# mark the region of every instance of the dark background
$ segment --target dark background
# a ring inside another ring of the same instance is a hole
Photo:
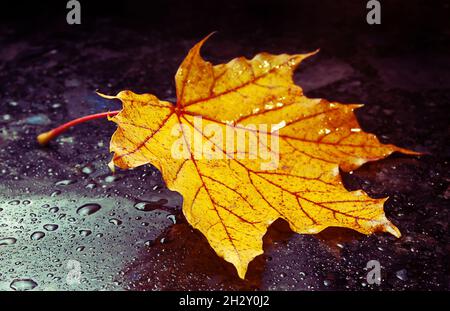
[[[214,289],[331,290],[449,290],[448,240],[449,156],[450,54],[449,1],[382,1],[382,25],[367,25],[366,1],[173,1],[81,1],[82,25],[67,25],[64,1],[2,1],[0,15],[0,238],[15,237],[17,242],[1,252],[0,289],[8,289],[15,278],[31,278],[38,284],[36,289]],[[214,63],[225,62],[242,55],[250,57],[259,52],[284,53],[308,52],[320,48],[320,53],[300,66],[294,78],[308,96],[366,105],[356,113],[364,130],[378,135],[382,141],[426,153],[420,157],[393,155],[384,160],[367,164],[343,179],[349,189],[363,189],[374,197],[391,197],[385,206],[386,214],[402,231],[403,237],[398,240],[384,233],[366,237],[349,230],[331,228],[318,235],[299,235],[291,233],[283,221],[273,224],[265,238],[265,253],[251,264],[246,281],[239,280],[232,266],[217,257],[201,234],[187,224],[180,210],[181,197],[167,191],[158,173],[151,166],[118,173],[113,177],[106,166],[110,158],[107,145],[115,125],[100,120],[74,128],[44,149],[35,143],[35,135],[60,123],[86,114],[120,108],[120,104],[100,99],[93,91],[114,94],[123,89],[152,93],[163,99],[174,100],[173,76],[190,47],[211,31],[218,31],[205,45],[203,56]],[[83,282],[77,288],[64,284],[66,259],[80,260],[83,268]],[[381,261],[383,281],[380,286],[367,284],[365,265],[372,258]],[[100,212],[86,218],[78,216],[75,209],[86,203],[102,204]],[[138,202],[148,202],[150,211],[144,212],[132,207]],[[60,225],[56,232],[46,232],[42,226],[49,223]],[[45,231],[45,237],[37,241],[29,239],[35,231]],[[94,233],[80,238],[79,231],[88,228]]]

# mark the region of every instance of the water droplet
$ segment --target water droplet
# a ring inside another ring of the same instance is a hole
[[[81,236],[86,237],[88,236],[93,232],[90,230],[85,229],[86,230],[80,230],[79,233]]]
[[[62,180],[57,182],[56,181],[55,186],[66,186],[72,184],[76,182],[75,180]]]
[[[58,217],[59,220],[63,219],[67,216],[66,215],[65,213],[61,213]]]
[[[37,231],[33,233],[30,238],[33,240],[38,240],[42,239],[45,235],[45,233],[40,231]]]
[[[102,208],[101,207],[99,204],[93,203],[89,203],[82,206],[77,209],[77,213],[82,216],[87,216],[95,213]]]
[[[31,125],[47,125],[51,123],[51,121],[46,115],[42,114],[38,114],[27,118],[24,121],[24,123]]]
[[[29,200],[26,200],[22,201],[23,206],[24,205],[28,205],[31,204],[31,201]]]
[[[56,224],[47,224],[43,226],[44,229],[48,231],[53,231],[57,230],[59,226]]]
[[[324,279],[323,284],[328,287],[329,286],[331,285],[331,281],[329,280],[325,280]]]
[[[18,200],[13,200],[7,203],[10,205],[16,205],[20,204],[20,201]]]
[[[154,241],[150,240],[148,240],[144,242],[144,245],[147,246],[152,246],[154,243]]]
[[[118,180],[120,178],[116,175],[109,175],[111,176],[107,176],[104,180],[106,181],[104,182],[111,183]]]
[[[76,248],[76,251],[80,252],[84,250],[86,248],[84,246],[80,246]]]
[[[137,210],[142,211],[152,211],[156,209],[164,209],[164,205],[168,203],[169,202],[165,199],[159,199],[158,201],[152,202],[144,201],[136,203],[134,206]]]
[[[122,221],[118,219],[114,218],[113,218],[109,220],[109,223],[113,224],[117,226],[121,225],[122,223]]]
[[[57,196],[57,195],[61,194],[61,191],[59,190],[55,190],[57,191],[52,192],[50,196],[53,197]]]
[[[407,276],[407,270],[405,269],[403,269],[396,272],[396,277],[401,280],[403,281],[407,281],[408,277]]]
[[[90,183],[86,185],[85,188],[88,189],[93,189],[97,186],[93,183]]]
[[[0,246],[11,245],[16,243],[17,241],[17,239],[16,238],[8,237],[9,238],[4,238],[0,239]]]
[[[10,114],[6,114],[2,116],[2,120],[5,121],[10,121],[11,119],[11,115]]]
[[[81,171],[85,174],[89,174],[88,175],[92,173],[93,173],[93,169],[91,167],[87,166],[86,166],[84,167],[83,167]]]
[[[49,209],[49,212],[56,213],[60,210],[59,209],[58,207],[53,207]]]
[[[10,287],[10,288],[16,291],[26,291],[31,290],[38,286],[38,285],[34,280],[30,279],[15,279],[11,282]]]
[[[167,220],[168,218],[171,222],[172,221],[173,224],[176,224],[176,219],[175,215],[171,214],[167,216]]]

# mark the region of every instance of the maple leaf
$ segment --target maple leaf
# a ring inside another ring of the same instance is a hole
[[[387,198],[373,199],[361,190],[347,191],[342,184],[339,169],[350,171],[367,162],[383,158],[395,151],[411,154],[416,153],[391,145],[381,144],[375,136],[362,131],[353,112],[359,105],[346,105],[321,99],[308,99],[292,79],[293,72],[302,60],[314,54],[276,55],[262,53],[249,60],[242,57],[234,59],[226,64],[213,65],[200,57],[200,49],[207,37],[192,48],[176,74],[177,104],[169,103],[149,94],[136,94],[130,91],[122,91],[118,95],[104,97],[120,99],[124,108],[110,120],[119,125],[111,140],[110,150],[113,154],[112,165],[127,169],[150,163],[160,170],[169,189],[180,192],[183,197],[183,212],[188,222],[205,236],[216,253],[235,266],[240,277],[244,279],[249,262],[262,253],[262,239],[271,223],[280,218],[286,220],[293,231],[303,234],[314,234],[330,226],[351,228],[365,234],[383,230],[399,237],[401,232],[384,216],[383,205]],[[230,128],[260,142],[277,135],[279,150],[268,150],[277,154],[277,162],[268,169],[261,169],[267,159],[244,150],[241,157],[229,152],[222,143],[196,125],[195,117],[201,117],[202,126],[214,125],[225,132]],[[209,153],[198,156],[192,137],[208,147]],[[276,124],[271,130],[257,131],[251,125]],[[175,152],[185,156],[174,156],[174,146],[178,146]],[[218,154],[224,156],[214,158]]]

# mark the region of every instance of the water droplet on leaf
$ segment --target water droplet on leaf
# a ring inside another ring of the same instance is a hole
[[[0,239],[0,246],[11,245],[16,243],[17,241],[17,239],[12,237],[7,237],[9,238],[4,238]]]
[[[109,223],[113,224],[117,226],[121,225],[122,223],[122,221],[118,219],[114,218],[113,218],[109,220]]]
[[[43,226],[44,229],[48,231],[53,231],[57,230],[59,226],[56,224],[47,224]]]
[[[42,239],[45,235],[45,233],[40,231],[37,231],[33,233],[30,238],[33,240],[38,240]]]
[[[82,206],[77,209],[77,213],[82,216],[87,216],[95,213],[102,208],[101,207],[99,204],[94,203],[90,203]]]
[[[90,230],[85,229],[86,230],[80,230],[79,233],[81,236],[86,237],[88,236],[93,232]]]
[[[10,285],[10,288],[16,291],[26,291],[31,290],[38,286],[38,285],[34,280],[30,279],[16,279],[12,281]]]

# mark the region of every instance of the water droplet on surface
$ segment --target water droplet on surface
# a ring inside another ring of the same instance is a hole
[[[119,179],[120,178],[116,175],[109,175],[111,176],[107,176],[104,180],[105,182],[110,183],[111,183]]]
[[[75,183],[75,180],[62,180],[57,182],[56,181],[55,186],[65,186]]]
[[[174,224],[176,224],[176,219],[175,215],[171,214],[167,216],[167,220],[168,219]]]
[[[27,118],[24,121],[24,123],[31,125],[47,125],[51,123],[51,121],[46,115],[42,114],[38,114]]]
[[[405,269],[403,269],[396,272],[396,277],[401,280],[403,281],[407,281],[408,277],[407,276],[407,270]]]
[[[58,207],[53,207],[49,209],[49,212],[56,213],[60,210],[59,209]]]
[[[59,226],[56,224],[47,224],[43,226],[44,229],[48,231],[53,231],[57,230]]]
[[[83,167],[81,171],[85,174],[89,174],[88,175],[92,173],[93,173],[93,169],[91,167],[87,166],[86,166],[84,167]]]
[[[17,239],[12,237],[7,237],[9,238],[4,238],[0,239],[0,246],[11,245],[16,243],[17,241]]]
[[[109,220],[109,223],[113,224],[117,226],[121,225],[122,223],[122,221],[118,219],[114,218],[113,218]]]
[[[2,116],[2,120],[5,121],[10,121],[11,119],[11,115],[10,114],[6,114]]]
[[[91,183],[88,184],[84,187],[87,189],[93,189],[97,186],[95,184]]]
[[[76,248],[76,251],[80,252],[84,250],[86,248],[84,246],[80,246]]]
[[[89,203],[82,206],[77,209],[77,213],[82,216],[86,216],[91,215],[95,213],[102,208],[101,207],[99,204],[93,203]]]
[[[20,201],[18,200],[13,200],[7,203],[10,205],[16,205],[20,204]]]
[[[59,220],[63,219],[67,216],[66,215],[65,213],[61,213],[58,217]]]
[[[136,203],[134,206],[137,210],[142,211],[152,211],[158,209],[163,209],[165,204],[166,204],[169,202],[165,199],[159,199],[158,201],[152,202],[144,201]]]
[[[57,195],[61,194],[61,191],[59,190],[55,190],[57,191],[52,192],[50,196],[53,197],[57,196]]]
[[[29,237],[33,240],[38,240],[42,239],[45,235],[45,233],[40,231],[37,231],[35,232]]]
[[[81,236],[86,237],[88,236],[93,232],[90,230],[85,229],[86,230],[80,230],[79,233]]]
[[[30,279],[15,279],[11,282],[10,287],[10,288],[16,291],[26,291],[31,290],[38,286],[38,285],[34,280]]]

